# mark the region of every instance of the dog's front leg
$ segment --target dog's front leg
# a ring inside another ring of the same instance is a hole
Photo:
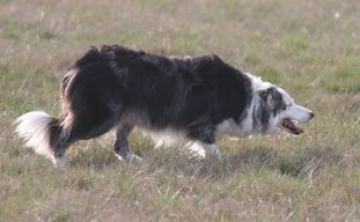
[[[209,144],[203,143],[202,146],[204,147],[206,158],[215,158],[219,160],[223,159],[222,158],[221,153],[219,149],[215,143]]]
[[[190,138],[196,141],[189,149],[193,150],[202,156],[201,153],[201,149],[199,149],[199,145],[205,152],[205,157],[208,158],[214,158],[220,160],[222,159],[220,150],[218,148],[215,141],[215,135],[214,137],[215,127],[212,125],[207,125],[204,127],[198,128],[189,134]]]

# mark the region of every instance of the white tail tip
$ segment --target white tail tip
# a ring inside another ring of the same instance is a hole
[[[49,128],[50,124],[54,119],[48,114],[42,111],[35,111],[29,112],[24,114],[16,119],[14,123],[16,126],[15,133],[25,141],[25,146],[32,148],[35,152],[48,158],[54,163],[56,162],[53,152],[50,146],[50,130]]]

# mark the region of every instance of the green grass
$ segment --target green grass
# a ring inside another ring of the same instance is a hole
[[[352,61],[354,62],[343,61],[341,60],[337,66],[335,66],[333,70],[325,77],[324,77],[322,81],[322,85],[327,91],[335,93],[343,92],[346,93],[359,93],[360,91],[360,66],[358,62]]]
[[[164,0],[84,1],[18,1],[0,1],[0,221],[225,221],[360,221],[360,154],[358,133],[360,129],[360,65],[360,32],[360,24],[357,18],[360,6],[356,0],[341,2],[333,0],[312,2],[283,0],[259,1],[168,1]],[[21,142],[14,136],[12,123],[17,116],[32,110],[44,110],[55,116],[59,114],[59,84],[68,67],[91,46],[114,43],[162,54],[192,55],[217,54],[226,61],[244,71],[259,75],[265,80],[276,83],[291,93],[297,102],[315,111],[316,117],[309,125],[304,125],[305,133],[297,138],[281,132],[267,137],[244,138],[239,141],[232,141],[226,138],[219,142],[224,158],[222,162],[207,161],[189,157],[178,149],[154,150],[152,142],[135,132],[131,137],[131,144],[135,152],[146,160],[138,165],[120,163],[112,153],[114,139],[111,135],[100,139],[76,143],[68,150],[66,168],[61,170],[53,168],[50,162],[23,147]],[[333,16],[339,12],[339,19]]]

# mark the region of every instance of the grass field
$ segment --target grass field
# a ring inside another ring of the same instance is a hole
[[[0,0],[0,221],[179,221],[360,221],[360,5],[358,0],[329,0],[311,1],[271,0],[185,1],[165,0],[100,0],[59,1],[53,0]],[[220,163],[191,159],[177,149],[154,150],[151,143],[137,134],[132,135],[131,143],[136,153],[146,158],[141,165],[127,165],[118,161],[112,153],[112,137],[78,143],[68,150],[66,167],[62,170],[53,168],[49,161],[22,147],[22,143],[14,136],[12,123],[16,117],[25,112],[40,109],[57,116],[59,112],[59,84],[67,68],[92,45],[97,46],[105,44],[115,43],[156,53],[186,55],[218,54],[226,61],[242,70],[256,74],[287,89],[297,102],[315,111],[317,116],[305,129],[306,133],[296,138],[280,132],[268,137],[243,138],[239,141],[223,140],[219,144],[225,159]]]

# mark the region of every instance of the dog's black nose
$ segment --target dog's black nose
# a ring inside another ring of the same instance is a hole
[[[310,119],[314,118],[315,114],[316,113],[312,112],[310,114]]]

